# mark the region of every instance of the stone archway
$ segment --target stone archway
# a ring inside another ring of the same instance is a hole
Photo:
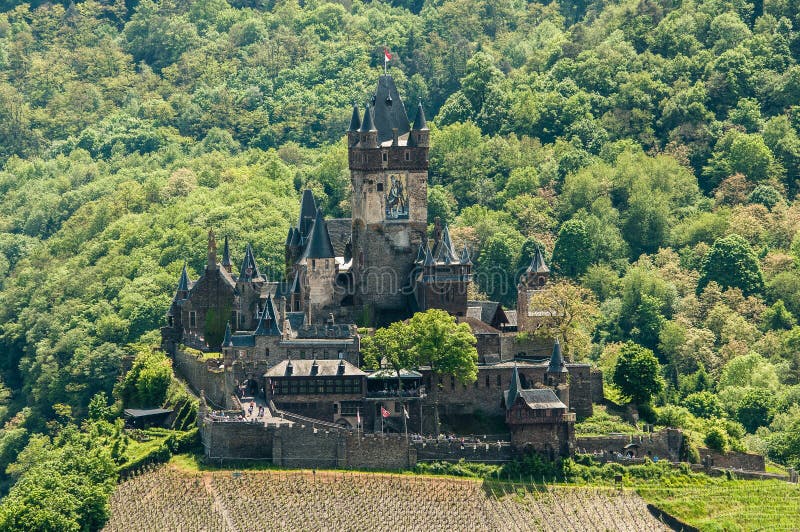
[[[244,395],[255,397],[259,394],[259,383],[255,379],[249,378],[244,383]]]

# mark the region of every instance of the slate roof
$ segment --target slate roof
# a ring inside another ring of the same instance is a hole
[[[364,118],[363,118],[359,132],[365,133],[377,130],[374,124],[373,113],[368,102],[365,107]]]
[[[317,209],[316,203],[312,191],[309,189],[305,189],[303,193],[301,200],[300,212],[299,216],[298,225],[301,240],[300,244],[303,244],[302,239],[307,238],[316,215]]]
[[[378,130],[378,143],[393,139],[393,128],[397,129],[398,137],[410,132],[410,126],[407,113],[393,80],[390,75],[384,75],[379,77],[373,104],[373,111],[374,127]],[[362,123],[362,132],[365,127]]]
[[[189,291],[190,281],[187,273],[186,264],[184,263],[178,285],[177,291]]]
[[[244,281],[261,280],[261,275],[254,257],[253,251],[251,245],[248,243],[246,247],[245,254],[239,274],[238,281]]]
[[[305,318],[304,312],[286,312],[286,318],[289,322],[291,328],[295,331],[299,330],[303,326]]]
[[[340,364],[344,366],[343,376],[367,376],[367,374],[354,365],[345,360],[327,359],[322,360],[283,360],[268,370],[264,375],[266,377],[285,377],[287,365],[291,363],[292,367],[292,377],[312,376],[311,371],[313,364],[316,364],[318,369],[315,376],[342,376],[337,372]]]
[[[254,334],[261,336],[280,336],[281,332],[278,323],[277,312],[272,297],[268,295],[264,305],[264,310],[261,314]]]
[[[470,327],[474,335],[475,334],[500,334],[500,331],[492,327],[488,324],[478,319],[468,316],[464,316],[456,318],[459,323],[467,323]]]
[[[468,309],[471,307],[476,307],[480,309],[480,320],[494,327],[509,323],[508,322],[508,318],[505,310],[504,310],[499,302],[487,301],[474,301],[472,300],[467,302]]]
[[[557,396],[552,389],[547,388],[539,389],[519,390],[518,396],[522,398],[530,409],[536,410],[547,409],[559,409],[566,411],[567,407]],[[510,390],[504,391],[504,399],[508,409],[513,406],[513,402],[509,405],[508,399]]]
[[[358,131],[361,125],[361,121],[359,116],[359,112],[357,104],[353,103],[353,110],[351,119],[348,131]]]
[[[556,338],[553,348],[551,358],[549,363],[547,373],[567,373],[568,371],[566,367],[561,348],[558,338]]]
[[[326,225],[334,252],[336,257],[345,257],[345,248],[349,239],[350,239],[352,230],[352,222],[351,218],[336,218],[326,220]]]
[[[303,259],[309,259],[333,258],[335,257],[331,241],[321,209],[318,209],[316,215],[302,258]]]
[[[541,249],[537,246],[527,271],[534,273],[549,273],[550,271],[549,267],[546,265]]]
[[[507,324],[510,327],[516,327],[518,326],[517,317],[517,311],[515,310],[505,310],[504,312],[508,321]]]
[[[232,264],[230,257],[229,241],[227,235],[226,235],[224,239],[223,256],[221,265],[224,267],[230,267]]]
[[[423,107],[421,100],[418,104],[417,114],[413,126],[412,130],[426,130],[428,129]]]

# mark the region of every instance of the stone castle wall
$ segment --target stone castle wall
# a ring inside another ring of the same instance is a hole
[[[608,453],[613,454],[619,452],[626,453],[625,446],[629,444],[635,444],[639,447],[630,448],[635,458],[652,457],[656,456],[674,461],[679,461],[683,453],[684,437],[681,431],[677,429],[664,429],[656,433],[631,435],[625,434],[598,436],[585,436],[577,435],[576,442],[576,452],[595,453]]]
[[[297,424],[293,426],[266,426],[260,423],[213,421],[207,418],[202,421],[201,434],[206,458],[213,460],[257,459],[270,461],[276,465],[297,468],[402,469],[416,466],[416,448],[408,445],[404,436],[400,435],[357,434],[352,432]]]
[[[701,447],[698,451],[701,458],[710,467],[714,467],[728,469],[739,469],[749,471],[765,472],[765,460],[763,456],[751,453],[735,452],[722,453]]]
[[[177,348],[173,356],[173,362],[174,368],[189,384],[195,393],[199,395],[201,389],[205,393],[207,400],[211,403],[212,407],[221,408],[226,406],[228,397],[225,391],[225,373],[218,368],[218,363],[207,361],[200,357]]]
[[[424,442],[413,442],[412,444],[416,451],[417,461],[442,461],[455,462],[462,460],[472,462],[494,463],[511,461],[514,457],[514,452],[511,446],[507,443],[499,445],[495,442],[485,443],[462,443],[458,440],[450,441],[429,440]]]

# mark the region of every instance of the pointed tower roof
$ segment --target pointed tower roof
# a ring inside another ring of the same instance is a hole
[[[302,258],[306,259],[309,258],[334,258],[335,256],[330,238],[321,209],[318,209],[316,215]]]
[[[521,389],[521,384],[517,366],[514,364],[512,372],[512,376],[509,390],[506,391],[505,398],[505,403],[506,409],[510,409],[513,405],[520,393]]]
[[[280,331],[278,324],[277,314],[272,297],[268,294],[263,311],[259,320],[254,334],[258,336],[280,336]]]
[[[378,130],[375,128],[374,121],[372,111],[368,102],[365,107],[364,117],[360,128],[358,132],[365,133]]]
[[[224,243],[222,263],[222,267],[230,267],[232,264],[230,256],[230,253],[228,237],[227,234],[224,239]]]
[[[460,263],[465,265],[472,264],[471,258],[467,247],[465,243],[462,253],[461,251]]]
[[[190,282],[187,272],[186,263],[184,263],[178,285],[177,291],[188,291]]]
[[[425,255],[424,266],[431,266],[435,264],[435,262],[433,256],[429,247],[425,245]]]
[[[378,143],[393,139],[393,129],[397,129],[398,135],[402,136],[410,131],[410,125],[404,105],[392,77],[388,75],[381,75],[379,79],[374,98],[373,108],[373,115],[374,125],[378,132]]]
[[[293,228],[292,231],[292,238],[290,244],[290,246],[295,247],[300,247],[301,245],[301,237],[300,230],[297,228]]]
[[[565,364],[559,340],[556,337],[549,365],[546,373],[565,373],[568,371]]]
[[[412,130],[427,130],[428,128],[426,119],[421,100],[418,104],[417,115],[414,122]]]
[[[298,225],[301,239],[307,237],[316,214],[317,208],[313,192],[309,189],[305,189],[302,196],[301,203]]]
[[[230,322],[228,322],[226,326],[226,328],[224,338],[222,343],[222,347],[232,347],[233,345],[232,338],[232,334]]]
[[[415,262],[416,263],[422,263],[424,262],[426,257],[426,253],[427,243],[423,241],[424,242],[421,242]]]
[[[550,272],[549,268],[546,264],[541,249],[537,246],[527,271],[534,273],[548,273]]]
[[[361,125],[361,121],[359,116],[359,112],[357,104],[353,103],[353,108],[351,120],[350,125],[347,131],[358,131]]]
[[[435,247],[434,253],[436,261],[445,263],[447,264],[460,262],[453,249],[452,242],[449,233],[448,225],[445,225],[442,231],[441,236]]]
[[[246,247],[244,259],[239,274],[239,281],[250,281],[260,279],[261,275],[258,269],[250,243],[248,243]]]
[[[293,236],[294,232],[294,228],[293,227],[289,227],[287,237],[285,242],[285,246],[289,246],[291,243]]]

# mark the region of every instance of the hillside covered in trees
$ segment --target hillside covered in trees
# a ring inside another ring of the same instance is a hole
[[[606,372],[608,396],[620,401],[637,399],[644,419],[684,428],[712,447],[756,450],[781,463],[800,466],[800,146],[800,6],[792,0],[414,0],[325,2],[321,0],[99,0],[23,3],[0,0],[0,427],[0,488],[7,497],[0,512],[0,528],[19,526],[28,515],[63,531],[102,524],[114,471],[114,417],[123,401],[166,399],[169,363],[150,352],[185,260],[194,279],[204,266],[206,230],[229,236],[236,258],[250,241],[262,268],[276,279],[284,267],[282,245],[302,188],[312,187],[328,216],[348,216],[350,183],[343,137],[353,102],[362,103],[382,70],[384,45],[394,54],[389,69],[407,103],[421,100],[431,123],[429,214],[448,223],[457,246],[468,245],[475,257],[478,295],[514,305],[516,276],[540,245],[558,277],[554,291],[578,313],[569,324],[555,324],[571,359],[595,361]],[[614,386],[618,360],[644,360],[651,351],[657,360],[657,377],[644,392]],[[137,353],[136,372],[122,375]]]

